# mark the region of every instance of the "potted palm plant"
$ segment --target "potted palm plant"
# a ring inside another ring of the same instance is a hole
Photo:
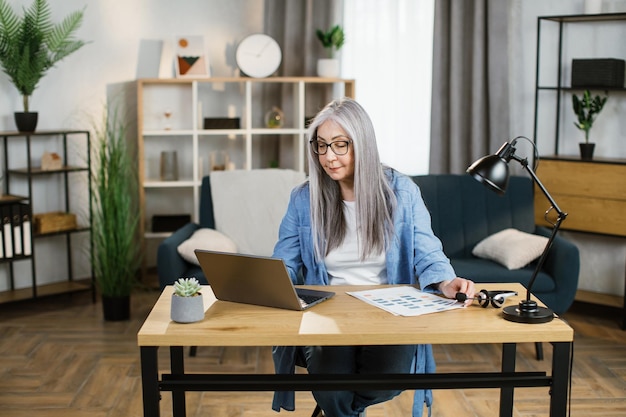
[[[345,35],[343,29],[340,25],[336,25],[327,31],[325,31],[318,29],[316,32],[318,38],[327,52],[327,58],[319,59],[317,65],[317,72],[320,77],[339,77],[339,61],[335,57],[335,52],[339,51],[345,42]]]
[[[34,0],[31,6],[25,9],[21,18],[16,14],[6,0],[0,0],[0,65],[11,81],[22,96],[23,102],[23,112],[15,112],[15,120],[18,130],[24,132],[34,131],[37,123],[38,113],[30,111],[29,99],[42,77],[58,62],[83,46],[85,42],[76,40],[73,36],[82,23],[83,11],[76,11],[67,16],[58,24],[52,23],[50,8],[46,0]]]
[[[579,143],[581,159],[586,160],[592,160],[595,146],[595,143],[589,142],[589,134],[594,122],[606,103],[608,97],[592,96],[589,90],[585,90],[582,96],[579,97],[575,94],[572,95],[572,101],[574,113],[576,114],[577,120],[574,124],[579,129],[585,132],[585,143]]]
[[[104,318],[108,320],[127,320],[130,316],[130,295],[137,282],[137,275],[141,261],[140,256],[140,247],[137,237],[139,218],[136,199],[138,180],[131,151],[127,143],[126,127],[118,118],[116,113],[107,112],[101,126],[96,128],[96,142],[92,152],[91,199],[92,241],[91,257],[96,284],[102,297]]]

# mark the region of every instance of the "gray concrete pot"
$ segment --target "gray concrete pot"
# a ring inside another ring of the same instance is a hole
[[[204,318],[204,314],[203,299],[202,295],[190,297],[183,297],[173,294],[171,300],[171,320],[180,323],[190,323],[200,321]]]

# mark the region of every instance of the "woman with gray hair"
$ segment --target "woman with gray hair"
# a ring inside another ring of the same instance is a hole
[[[430,217],[417,186],[411,179],[380,163],[373,124],[363,107],[352,99],[344,98],[330,103],[315,117],[308,128],[309,148],[309,180],[292,191],[288,208],[281,224],[273,256],[283,259],[294,284],[326,285],[418,284],[423,291],[438,292],[452,299],[459,291],[472,298],[475,290],[473,282],[457,277],[442,249],[442,244],[432,231]],[[382,346],[338,346],[274,347],[273,356],[277,373],[292,373],[296,363],[307,367],[309,373],[373,374],[435,372],[431,347],[426,345],[386,345]],[[314,391],[313,396],[326,417],[358,416],[367,406],[389,400],[399,394],[398,390],[383,391]],[[292,392],[276,392],[272,408],[294,410],[294,396]],[[416,390],[413,415],[420,416],[425,402],[429,407],[433,399],[431,391]]]

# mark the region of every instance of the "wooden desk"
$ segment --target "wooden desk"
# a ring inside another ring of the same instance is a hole
[[[185,391],[271,391],[292,390],[296,391],[358,389],[416,389],[501,388],[500,416],[512,416],[514,387],[551,386],[550,417],[566,417],[573,337],[573,329],[559,319],[543,324],[524,324],[505,321],[500,315],[501,309],[479,307],[475,304],[468,308],[414,317],[397,317],[344,293],[369,288],[357,286],[335,286],[336,296],[304,312],[217,301],[209,287],[203,289],[206,312],[204,321],[190,324],[178,324],[170,321],[169,315],[172,287],[165,289],[137,335],[141,358],[144,416],[159,416],[159,396],[161,391],[172,391],[174,416],[185,416]],[[468,344],[473,343],[503,343],[502,371],[498,373],[395,375],[279,375],[269,374],[243,375],[185,374],[183,346],[270,346],[410,344]],[[516,344],[525,342],[551,342],[554,348],[551,376],[541,372],[515,372]],[[159,380],[157,351],[160,346],[171,348],[171,374],[163,374]],[[526,292],[520,284],[479,284],[479,288],[516,290],[521,296],[508,298],[505,305],[517,304]]]

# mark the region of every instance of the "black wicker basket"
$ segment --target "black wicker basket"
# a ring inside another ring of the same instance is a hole
[[[572,59],[572,66],[571,87],[595,87],[620,88],[624,88],[625,72],[625,61],[620,59],[606,58],[601,59]]]

